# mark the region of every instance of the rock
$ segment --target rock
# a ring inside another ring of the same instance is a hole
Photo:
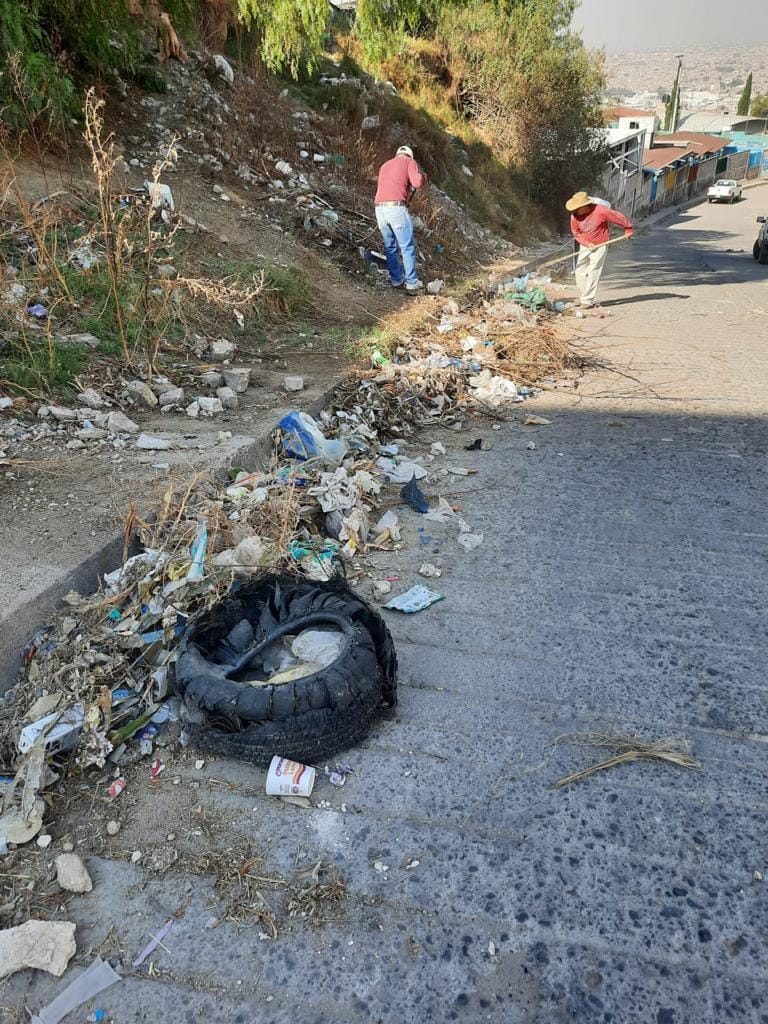
[[[462,171],[466,176],[471,178],[475,176],[474,175],[472,171],[468,166],[464,165],[462,165]]]
[[[216,389],[223,386],[224,382],[224,379],[221,373],[217,371],[208,371],[200,375],[199,380],[205,386],[212,389]]]
[[[207,397],[199,397],[197,401],[200,416],[209,418],[219,413],[223,412],[223,405],[219,398]]]
[[[92,349],[98,349],[101,344],[101,340],[97,337],[90,333],[79,333],[60,339],[67,344],[83,346]]]
[[[104,400],[95,390],[88,388],[77,395],[78,402],[83,405],[91,409],[96,409],[101,408],[104,404]]]
[[[70,892],[81,893],[90,892],[93,887],[91,878],[81,858],[76,853],[66,853],[57,857],[55,863],[57,874],[57,882],[64,889]]]
[[[304,388],[304,378],[300,376],[286,376],[283,380],[283,387],[286,391],[293,392],[301,392]]]
[[[50,405],[48,408],[50,415],[58,421],[63,422],[73,421],[77,419],[76,411],[68,408]]]
[[[212,59],[213,67],[218,76],[224,80],[231,87],[234,83],[234,71],[228,60],[223,56],[219,54],[215,54]]]
[[[111,836],[117,835],[120,830],[121,826],[120,822],[116,820],[110,820],[107,824],[106,829],[107,833]]]
[[[241,394],[246,391],[250,381],[250,369],[246,368],[238,368],[232,367],[224,370],[223,375],[225,385],[230,388],[237,394]]]
[[[217,389],[216,394],[225,409],[236,409],[239,404],[239,400],[235,392],[229,387],[221,387]]]
[[[194,400],[190,405],[186,407],[185,411],[187,416],[191,418],[199,418],[200,408],[199,404],[197,400]]]
[[[151,384],[152,389],[157,396],[160,397],[167,392],[175,389],[175,385],[167,378],[162,376],[155,376],[152,381]]]
[[[371,115],[363,118],[361,125],[361,130],[369,130],[374,129],[380,126],[381,122],[379,115]]]
[[[52,841],[52,838],[50,834],[42,834],[37,837],[36,844],[39,848],[45,849],[49,847]]]
[[[66,446],[65,446],[67,450],[77,450],[81,449],[85,447],[83,440],[78,438],[74,438],[67,442]]]
[[[223,362],[230,359],[235,355],[236,347],[232,342],[225,339],[220,339],[211,343],[210,348],[210,353],[211,359],[215,362]]]
[[[102,440],[107,437],[107,431],[105,430],[94,428],[85,428],[75,432],[75,437],[81,441],[88,442],[94,442]]]
[[[219,195],[223,194],[223,190],[221,186],[215,183],[212,188],[214,194]]]
[[[141,450],[153,451],[164,450],[169,450],[172,446],[172,441],[163,438],[155,437],[142,433],[139,436],[136,442],[136,447]]]
[[[112,412],[106,418],[106,429],[112,433],[139,433],[140,427],[121,412]]]
[[[146,382],[136,380],[129,382],[126,386],[126,390],[131,398],[136,402],[141,404],[148,408],[154,408],[158,403],[158,399],[151,387]]]
[[[6,978],[18,971],[28,968],[43,970],[58,977],[62,975],[76,950],[75,935],[76,926],[73,922],[29,920],[21,926],[0,931],[0,979]]]
[[[427,284],[427,292],[432,295],[438,295],[442,290],[445,286],[445,281],[441,279],[435,279]]]
[[[162,264],[157,267],[157,278],[165,280],[169,280],[173,279],[177,276],[177,272],[176,268],[169,264]]]
[[[9,397],[0,397],[0,410],[6,410],[12,408],[13,404],[13,399]]]
[[[160,403],[164,410],[172,406],[182,406],[184,399],[184,389],[181,387],[171,387],[168,391],[164,391],[160,397]]]

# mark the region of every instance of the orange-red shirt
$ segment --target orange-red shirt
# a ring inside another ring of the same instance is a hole
[[[626,230],[633,230],[633,225],[625,216],[617,211],[600,205],[595,205],[591,212],[580,218],[572,214],[570,223],[573,236],[580,245],[593,246],[606,243],[610,237],[610,224],[614,224]]]
[[[425,182],[425,178],[415,160],[406,156],[398,156],[384,163],[380,169],[378,180],[378,187],[375,199],[375,203],[388,202],[407,202],[412,190],[422,188]]]

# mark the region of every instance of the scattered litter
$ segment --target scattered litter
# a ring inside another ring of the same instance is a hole
[[[175,204],[172,192],[168,185],[153,181],[144,181],[144,188],[155,210],[167,210],[171,212],[175,212]]]
[[[438,601],[443,600],[444,596],[430,590],[422,585],[416,585],[408,591],[394,598],[384,605],[386,609],[399,611],[410,614],[418,612],[427,608]]]
[[[551,788],[560,788],[581,780],[601,771],[621,765],[645,760],[665,763],[692,770],[701,770],[702,764],[690,755],[690,744],[683,739],[675,738],[656,741],[645,741],[636,735],[628,736],[599,735],[569,736],[560,737],[559,742],[569,742],[582,744],[594,747],[604,747],[618,749],[619,753],[603,761],[571,774],[554,782]]]
[[[276,755],[273,759],[268,770],[266,785],[266,794],[272,796],[295,796],[309,798],[315,785],[316,772],[314,768]]]
[[[392,589],[392,583],[387,580],[383,580],[379,581],[374,581],[373,586],[374,594],[377,598],[381,598],[391,593]]]
[[[81,705],[74,705],[62,712],[55,712],[27,726],[21,730],[19,741],[19,751],[24,754],[31,750],[39,737],[44,736],[44,745],[49,753],[70,751],[75,745],[83,725],[84,713]]]
[[[415,511],[423,514],[429,511],[429,505],[425,496],[417,485],[415,474],[408,483],[401,489],[401,498]]]
[[[165,770],[166,766],[159,758],[154,758],[150,767],[150,779],[153,781],[158,779],[160,775]]]
[[[107,791],[109,796],[114,799],[118,797],[127,787],[127,783],[126,779],[121,777],[111,783]]]
[[[408,871],[413,870],[420,865],[420,860],[417,858],[410,858],[402,865],[403,869]]]
[[[57,1024],[73,1011],[122,979],[114,970],[109,963],[98,957],[46,1007],[31,1017],[30,1024]]]
[[[424,562],[418,570],[419,575],[428,578],[438,578],[442,576],[442,570],[431,563]]]
[[[431,454],[436,455],[446,455],[447,451],[444,445],[440,442],[436,442],[431,445]]]
[[[528,415],[523,422],[523,426],[536,426],[551,425],[551,420],[535,415]]]
[[[175,922],[175,918],[170,918],[162,927],[158,932],[141,951],[132,963],[133,968],[141,966],[145,961],[156,949],[162,945],[162,941],[170,931]]]
[[[347,776],[354,774],[354,770],[347,764],[336,763],[335,767],[332,771],[326,766],[325,771],[330,783],[337,788],[343,787],[346,781]]]
[[[377,459],[377,468],[384,473],[389,482],[407,484],[413,479],[423,479],[427,474],[427,470],[416,462],[406,459],[399,461],[393,458],[383,456]]]
[[[376,859],[373,864],[374,869],[381,874],[384,874],[389,871],[389,866],[380,860]]]
[[[27,306],[27,313],[37,319],[45,319],[48,317],[49,313],[48,309],[43,305],[38,303]]]
[[[76,951],[75,935],[76,925],[72,922],[29,920],[20,926],[0,931],[0,980],[26,968],[45,971],[58,977],[62,975]]]
[[[483,542],[483,534],[474,534],[466,532],[461,532],[456,540],[463,549],[468,552],[480,546]]]
[[[303,461],[318,457],[332,465],[340,463],[347,451],[346,444],[341,440],[329,440],[325,436],[314,419],[306,413],[297,411],[288,414],[280,420],[279,427],[282,432],[283,449],[288,457]]]
[[[495,943],[491,940],[488,944],[488,952],[491,957],[496,956],[496,948]]]
[[[526,446],[528,450],[532,450],[530,451],[536,450],[537,446],[535,441],[529,441]]]
[[[464,467],[454,466],[456,467],[447,467],[449,473],[460,476],[465,476],[476,475],[477,470]]]
[[[108,822],[106,828],[108,835],[113,836],[117,835],[121,828],[121,823],[118,821],[113,819]]]
[[[479,438],[475,440],[470,444],[464,447],[466,451],[487,451],[491,449],[491,444],[483,439]]]
[[[374,528],[374,534],[377,539],[377,543],[382,543],[382,535],[387,534],[389,538],[396,543],[401,541],[398,516],[394,511],[388,510],[378,521]]]

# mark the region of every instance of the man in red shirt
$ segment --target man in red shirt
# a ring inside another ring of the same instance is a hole
[[[413,157],[413,151],[407,146],[400,146],[394,158],[384,163],[380,169],[375,204],[377,224],[381,233],[391,282],[394,288],[405,287],[407,292],[416,293],[423,287],[416,270],[417,253],[413,227],[407,204],[415,191],[425,186],[426,178]]]
[[[584,308],[591,308],[595,303],[597,290],[607,254],[606,244],[610,238],[610,225],[614,224],[624,229],[625,237],[632,237],[634,229],[630,221],[619,212],[592,201],[586,192],[579,192],[566,202],[566,208],[571,214],[570,226],[573,236],[579,247],[576,269],[576,281],[580,296],[580,305]]]

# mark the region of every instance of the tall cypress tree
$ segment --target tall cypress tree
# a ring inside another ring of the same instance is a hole
[[[750,110],[753,76],[751,71],[748,76],[737,107],[737,114],[741,116],[747,116]]]
[[[679,59],[677,71],[672,91],[669,99],[665,107],[664,131],[675,131],[676,127],[674,123],[676,106],[678,101],[678,98],[682,61]]]

